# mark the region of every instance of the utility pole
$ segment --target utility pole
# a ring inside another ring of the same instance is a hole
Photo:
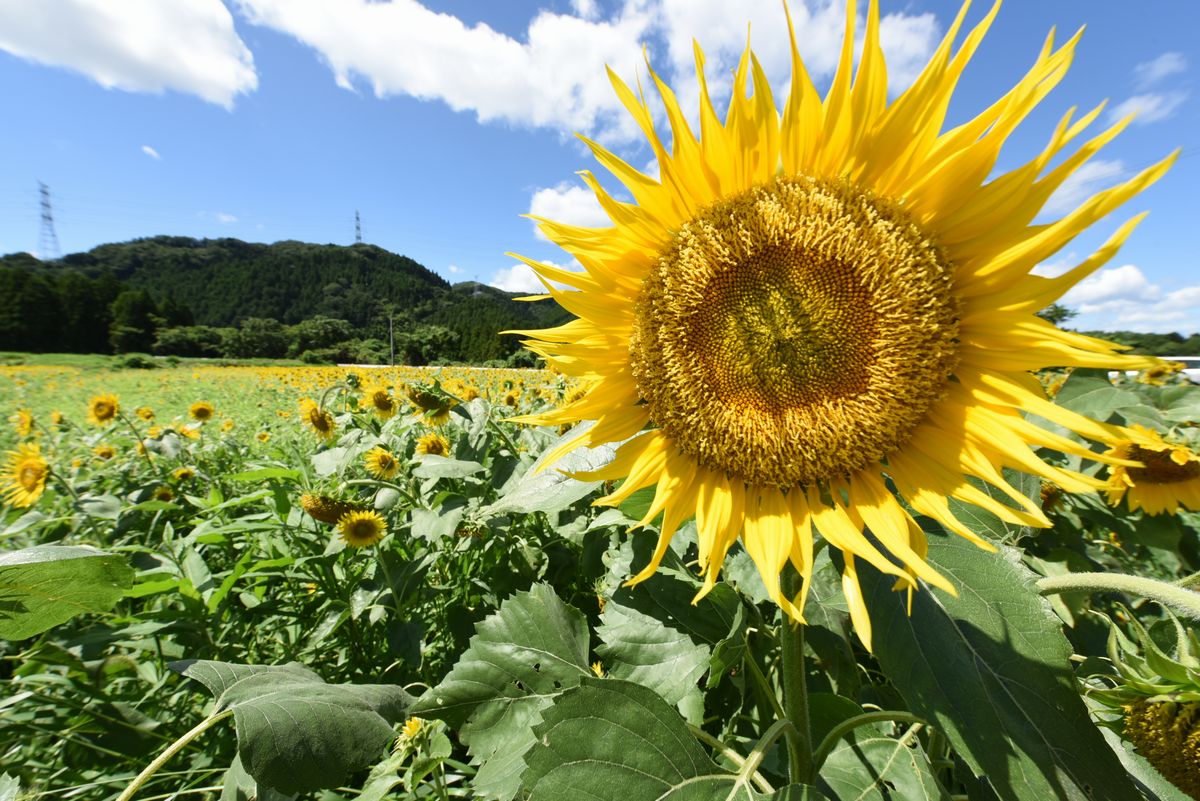
[[[44,261],[57,261],[62,255],[55,229],[49,187],[44,183],[39,181],[40,202],[41,210],[41,224],[38,247],[38,258]]]
[[[362,244],[363,240],[362,237],[361,220],[359,211],[356,208],[355,217],[355,244]]]
[[[390,366],[395,367],[394,322],[393,313],[389,310],[388,320],[389,322],[389,336],[390,358]]]

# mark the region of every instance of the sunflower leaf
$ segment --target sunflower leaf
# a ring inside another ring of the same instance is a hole
[[[585,797],[597,801],[818,801],[824,797],[812,788],[793,785],[765,797],[748,784],[737,785],[737,776],[722,771],[699,744],[677,712],[653,690],[623,680],[590,678],[563,694],[542,715],[542,722],[534,728],[536,738],[524,755],[525,770],[520,779],[529,801],[552,801]]]
[[[884,737],[871,737],[843,742],[828,755],[821,769],[821,778],[828,786],[837,801],[888,801],[892,799],[931,799],[948,800],[949,796],[933,775],[927,756],[919,746],[912,746],[897,739]]]
[[[497,612],[479,623],[467,649],[443,681],[425,693],[416,703],[412,713],[441,719],[459,730],[459,738],[468,746],[475,761],[481,765],[474,782],[475,791],[487,797],[512,798],[520,787],[521,755],[534,741],[533,726],[540,721],[540,713],[564,690],[577,685],[592,670],[588,667],[589,635],[586,620],[579,611],[561,601],[550,586],[541,583],[504,601]]]
[[[123,556],[106,553],[86,546],[40,545],[0,555],[0,639],[16,641],[31,637],[83,613],[106,611],[112,608],[132,585],[134,572]]]
[[[171,663],[170,668],[202,683],[216,697],[215,710],[232,709],[238,741],[238,757],[246,772],[260,785],[289,794],[339,786],[353,772],[366,768],[382,756],[388,743],[396,736],[392,724],[403,719],[412,698],[400,688],[392,685],[326,684],[316,673],[297,663],[275,666],[234,664],[201,660],[188,660]]]
[[[906,594],[892,591],[893,581],[867,566],[859,567],[864,597],[876,630],[875,651],[881,668],[904,698],[910,710],[943,731],[956,750],[978,776],[985,776],[1000,798],[1056,798],[1083,801],[1137,801],[1140,797],[1086,711],[1074,684],[1068,661],[1072,650],[1047,602],[1032,587],[1036,576],[1021,564],[1016,551],[1005,547],[1000,554],[987,553],[964,540],[930,532],[928,561],[958,587],[959,598],[926,588],[914,595],[911,616],[906,613]]]

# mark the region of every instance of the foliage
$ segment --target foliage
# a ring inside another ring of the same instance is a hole
[[[813,801],[916,798],[1177,800],[1180,796],[1121,736],[1120,705],[1101,713],[1093,698],[1116,695],[1123,675],[1106,661],[1110,632],[1125,630],[1122,649],[1147,652],[1135,664],[1166,671],[1158,652],[1186,639],[1171,617],[1118,581],[1127,574],[1180,589],[1200,568],[1200,513],[1152,517],[1091,495],[1065,496],[1030,480],[1020,485],[1055,525],[1037,533],[980,513],[972,522],[999,550],[987,552],[926,522],[930,562],[954,581],[958,597],[923,586],[911,599],[870,566],[857,567],[877,633],[872,654],[851,633],[836,559],[819,547],[803,630],[791,628],[765,596],[750,559],[735,545],[722,579],[699,601],[694,524],[684,524],[651,579],[631,588],[623,582],[649,560],[658,525],[630,530],[647,512],[645,492],[612,510],[591,505],[610,485],[570,478],[610,460],[612,448],[584,449],[541,471],[541,455],[577,432],[518,426],[506,418],[561,401],[572,388],[547,372],[460,369],[202,368],[115,372],[4,366],[0,409],[28,409],[35,423],[31,434],[0,432],[0,451],[36,438],[54,473],[46,492],[31,509],[0,507],[0,672],[7,684],[0,792],[103,799],[162,797],[176,792],[203,799],[355,799],[414,798]],[[1200,390],[1177,377],[1167,386],[1111,381],[1101,370],[1046,377],[1060,404],[1111,422],[1155,426],[1195,446]],[[304,493],[376,511],[388,527],[382,543],[357,549],[299,505]],[[106,428],[82,425],[88,396],[117,392],[124,416]],[[334,438],[321,441],[295,417],[301,396],[325,406],[335,423]],[[379,447],[394,455],[400,470],[386,481],[367,472],[365,455]],[[330,319],[310,325],[307,343],[337,349],[344,327]],[[1096,573],[1118,582],[1103,592],[1054,589]],[[398,409],[382,416],[362,389],[384,386]],[[783,689],[795,685],[798,646],[806,691],[803,713]],[[449,413],[441,425],[409,404],[409,391]],[[1056,459],[1104,477],[1100,464],[1060,454]],[[417,449],[433,433],[448,443],[440,456]],[[186,415],[198,400],[217,410],[203,423]],[[236,329],[277,335],[291,327],[253,324]]]

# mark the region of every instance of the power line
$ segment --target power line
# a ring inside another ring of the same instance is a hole
[[[62,254],[55,228],[49,188],[45,183],[39,181],[41,215],[41,223],[38,247],[38,258],[44,261],[56,261],[61,258]]]

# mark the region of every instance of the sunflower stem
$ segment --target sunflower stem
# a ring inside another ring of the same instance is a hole
[[[142,786],[169,760],[189,743],[209,728],[218,722],[233,714],[233,709],[227,709],[207,717],[189,731],[176,740],[147,766],[126,788],[116,801],[130,801]]]
[[[782,676],[783,706],[787,720],[793,724],[787,732],[791,783],[810,784],[813,778],[813,758],[804,654],[805,642],[804,625],[792,621],[785,616],[780,628],[780,642],[782,654],[781,672]],[[787,571],[782,578],[782,590],[786,597],[794,597],[799,588],[795,586],[800,577],[791,571]]]
[[[1049,595],[1075,591],[1088,592],[1120,592],[1152,600],[1194,620],[1200,620],[1200,593],[1177,585],[1143,577],[1114,573],[1083,572],[1038,579],[1037,586],[1041,595]]]
[[[825,736],[813,755],[813,770],[818,771],[840,740],[859,726],[880,722],[894,722],[923,723],[922,719],[910,713],[902,711],[877,711],[865,713],[849,718],[838,725]]]

